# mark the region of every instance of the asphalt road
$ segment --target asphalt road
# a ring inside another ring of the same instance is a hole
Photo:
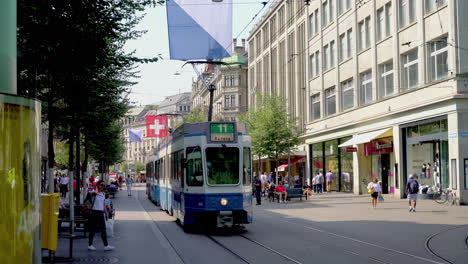
[[[271,203],[263,200],[263,205],[254,207],[254,224],[246,225],[244,231],[238,231],[227,234],[216,232],[207,234],[199,232],[185,233],[175,220],[149,201],[146,197],[143,187],[136,187],[137,195],[133,198],[139,202],[159,233],[159,241],[155,240],[155,245],[165,239],[165,247],[169,247],[177,256],[177,261],[181,263],[343,263],[466,263],[468,248],[455,248],[455,236],[449,232],[457,233],[461,241],[465,236],[453,230],[465,228],[464,224],[468,223],[468,208],[437,205],[431,201],[421,201],[417,213],[409,213],[405,200],[387,198],[376,210],[371,209],[368,197],[341,194],[316,196],[310,201],[296,201],[286,204]],[[437,257],[431,249],[442,257]]]

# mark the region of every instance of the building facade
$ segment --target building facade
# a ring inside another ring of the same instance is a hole
[[[123,157],[129,164],[134,164],[137,162],[147,163],[148,157],[152,156],[157,145],[156,138],[148,138],[146,135],[146,114],[153,109],[153,106],[147,106],[143,107],[136,107],[130,108],[127,112],[125,116],[120,122],[122,127],[122,131],[124,140],[125,151]],[[142,131],[143,138],[141,142],[130,142],[129,133],[129,129]]]
[[[205,79],[207,85],[215,85],[216,89],[213,95],[213,120],[238,121],[239,116],[247,111],[248,107],[247,74],[247,67],[246,46],[244,38],[239,46],[236,39],[233,40],[234,51],[232,57],[226,58],[221,60],[227,65],[222,65],[218,68],[208,64],[204,71],[192,85],[192,97],[193,107],[200,109],[205,114],[207,114],[210,98],[210,94],[202,80]]]
[[[366,184],[374,178],[382,182],[384,192],[400,197],[405,197],[405,185],[410,174],[416,174],[421,185],[421,197],[429,196],[440,187],[453,189],[464,204],[468,202],[468,109],[467,49],[462,46],[467,35],[461,33],[468,25],[463,16],[463,11],[468,9],[467,1],[447,0],[322,0],[310,2],[303,12],[297,9],[302,6],[302,2],[292,1],[282,1],[273,6],[249,38],[249,48],[257,51],[252,59],[256,64],[249,62],[250,77],[249,88],[262,79],[256,76],[266,61],[271,70],[263,71],[270,75],[286,76],[286,92],[282,93],[290,104],[304,119],[304,138],[307,145],[307,165],[309,176],[322,171],[334,173],[333,190],[367,194]],[[279,29],[284,25],[285,29],[274,36],[271,25],[265,42],[266,25],[273,21]],[[274,71],[274,64],[294,63],[286,68],[288,72]],[[273,90],[266,85],[256,85],[265,92]],[[305,90],[300,84],[304,75],[306,80]],[[267,77],[269,84],[280,80]],[[301,31],[302,24],[305,29],[304,44]],[[269,62],[268,57],[278,57],[277,61]],[[301,99],[306,99],[305,107],[301,108]],[[289,75],[296,76],[296,80],[290,80]],[[302,89],[307,96],[301,97]]]

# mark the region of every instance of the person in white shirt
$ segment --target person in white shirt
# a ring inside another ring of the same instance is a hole
[[[374,208],[375,210],[377,203],[377,199],[379,195],[382,191],[381,185],[378,183],[377,178],[373,178],[372,180],[373,181],[369,183],[367,187],[368,188],[371,195],[372,208]]]
[[[67,175],[63,175],[63,177],[59,178],[60,182],[59,188],[60,186],[60,192],[62,197],[65,198],[68,191],[69,177]]]
[[[115,249],[115,247],[109,245],[107,239],[106,226],[105,222],[109,219],[105,203],[105,195],[103,191],[105,186],[104,180],[97,181],[97,190],[91,193],[92,204],[91,208],[92,212],[88,222],[90,231],[89,232],[89,241],[88,250],[95,251],[96,249],[93,245],[94,236],[96,232],[100,232],[102,240],[104,244],[104,250],[107,251]]]

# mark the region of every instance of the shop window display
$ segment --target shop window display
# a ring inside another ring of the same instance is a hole
[[[447,119],[425,123],[406,128],[407,142],[406,148],[407,160],[406,175],[414,174],[418,175],[417,179],[420,185],[420,194],[431,194],[437,191],[440,187],[445,188],[449,188],[448,146],[447,134]]]
[[[344,148],[340,149],[340,155],[341,177],[341,190],[345,192],[353,192],[353,176],[354,178],[353,169],[353,153],[351,152],[346,152]],[[340,139],[340,143],[345,142],[351,139],[353,137],[346,137],[348,138],[344,138]]]
[[[323,171],[324,177],[330,170],[333,174],[332,191],[339,191],[339,180],[337,176],[339,175],[339,169],[338,171],[339,166],[338,159],[339,161],[338,148],[338,140],[333,140],[325,142],[325,165]]]

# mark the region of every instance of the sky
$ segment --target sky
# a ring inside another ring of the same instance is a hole
[[[130,41],[126,44],[126,50],[131,51],[135,50],[138,57],[147,58],[156,57],[160,54],[163,59],[155,63],[147,64],[142,64],[138,67],[140,78],[133,80],[139,83],[133,86],[130,96],[131,101],[136,105],[143,105],[159,103],[168,96],[191,91],[192,78],[197,78],[190,64],[182,68],[180,67],[185,63],[181,61],[169,60],[169,49],[166,14],[166,6],[158,6],[160,7],[149,8],[145,11],[146,15],[137,27],[138,30],[147,30],[147,33],[138,39]],[[250,30],[255,24],[267,8],[262,9],[263,6],[262,1],[254,0],[233,0],[233,38],[237,37],[239,46],[242,38],[247,39]],[[261,10],[260,14],[252,21],[253,17]],[[242,30],[248,25],[249,25],[243,32]]]

